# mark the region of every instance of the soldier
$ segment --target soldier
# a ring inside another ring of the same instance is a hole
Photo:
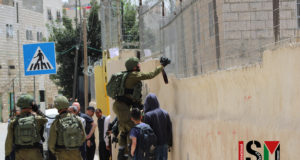
[[[120,136],[119,147],[118,160],[123,160],[127,159],[127,155],[125,154],[127,145],[129,144],[129,132],[134,125],[130,118],[131,117],[130,112],[130,107],[135,107],[142,108],[141,98],[142,96],[141,92],[142,90],[142,80],[146,80],[151,79],[158,75],[166,65],[170,64],[170,60],[166,58],[161,58],[161,65],[156,68],[153,72],[145,73],[140,72],[140,68],[139,59],[135,57],[132,57],[127,60],[125,64],[126,69],[128,73],[126,80],[124,84],[125,90],[125,95],[120,97],[116,97],[115,101],[113,105],[113,110],[117,116],[119,123]]]
[[[15,117],[10,123],[8,127],[8,131],[5,144],[5,157],[9,156],[14,146],[16,151],[15,154],[15,160],[42,160],[43,158],[40,148],[42,147],[41,140],[41,135],[40,134],[43,127],[47,122],[47,119],[43,118],[43,117],[32,114],[32,109],[34,101],[33,97],[27,94],[23,94],[17,101],[17,106],[21,108],[21,114]]]
[[[50,128],[50,133],[48,143],[48,147],[51,152],[56,156],[57,160],[82,160],[79,148],[83,143],[85,140],[86,135],[85,134],[84,128],[82,124],[80,119],[75,115],[67,112],[69,105],[69,103],[66,97],[62,96],[58,96],[57,98],[56,96],[54,103],[54,107],[58,109],[59,114],[56,118],[52,124]]]

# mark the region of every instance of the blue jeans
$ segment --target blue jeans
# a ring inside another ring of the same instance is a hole
[[[162,145],[160,145],[156,146],[155,153],[156,160],[167,160],[168,158],[168,145],[166,144]]]

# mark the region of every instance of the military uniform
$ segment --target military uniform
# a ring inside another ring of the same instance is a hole
[[[40,116],[36,116],[30,113],[26,112],[22,112],[20,115],[11,120],[11,121],[8,127],[8,131],[5,144],[5,156],[9,156],[13,149],[14,146],[15,148],[15,159],[18,160],[42,160],[43,158],[40,148],[42,144],[40,144],[41,139],[41,135],[39,134],[43,127],[47,122],[47,119],[44,118]],[[21,132],[23,135],[30,132],[26,131],[17,131],[17,126],[19,122],[19,120],[33,115],[36,126],[35,124],[35,128],[36,132],[35,134],[36,136],[33,144],[29,145],[25,145],[20,144],[20,140],[17,139],[21,137],[15,132]],[[30,108],[33,102],[33,98],[29,95],[22,95],[19,99],[17,103],[17,107],[18,106],[22,109],[26,108]]]
[[[126,94],[124,95],[125,99],[129,99],[131,102],[131,104],[121,99],[116,99],[116,100],[113,105],[113,110],[114,112],[117,116],[119,124],[120,135],[120,139],[119,144],[122,147],[126,147],[129,142],[128,134],[131,129],[134,125],[135,124],[131,121],[130,110],[130,109],[134,103],[135,104],[141,105],[141,96],[137,98],[133,98],[131,94]],[[140,85],[140,91],[141,93],[141,88],[142,86],[141,81],[151,79],[158,75],[162,70],[163,68],[162,66],[158,66],[153,72],[145,73],[134,71],[128,73],[125,83],[125,88],[130,90],[134,88],[138,85]],[[127,70],[129,71],[131,70],[138,65],[139,61],[137,58],[131,58],[127,60],[125,65]]]
[[[59,131],[60,119],[62,119],[68,117],[75,116],[74,114],[68,113],[65,109],[65,111],[60,112],[60,110],[69,108],[68,107],[68,101],[65,97],[61,96],[60,96],[55,99],[54,106],[59,110],[60,114],[54,121],[51,126],[50,128],[50,132],[48,142],[48,147],[51,152],[56,156],[57,160],[82,160],[81,155],[79,150],[79,146],[77,147],[69,148],[65,146],[63,133]],[[76,121],[79,125],[81,133],[78,133],[82,136],[80,137],[82,138],[78,137],[80,139],[75,139],[72,141],[79,141],[81,145],[85,142],[86,136],[83,125],[82,124],[80,119],[76,116]]]

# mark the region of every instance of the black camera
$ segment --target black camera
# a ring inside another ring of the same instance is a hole
[[[165,66],[164,67],[172,62],[171,61],[169,58],[163,56],[163,57],[160,58],[160,61],[161,65]]]

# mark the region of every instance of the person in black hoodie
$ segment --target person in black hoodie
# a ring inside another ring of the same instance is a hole
[[[156,160],[167,160],[168,154],[168,147],[172,147],[172,124],[168,112],[160,108],[160,106],[157,98],[155,94],[150,93],[146,98],[145,100],[144,107],[144,114],[145,112],[144,119],[144,123],[149,124],[153,130],[157,137],[157,141],[156,143],[157,145],[155,150],[155,154]]]

